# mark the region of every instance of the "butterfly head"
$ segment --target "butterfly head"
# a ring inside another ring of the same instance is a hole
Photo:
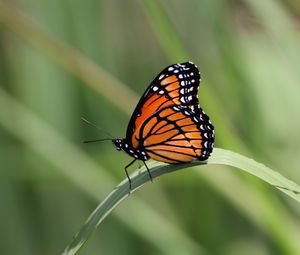
[[[145,161],[149,159],[149,157],[145,151],[138,149],[136,149],[130,146],[126,139],[112,139],[112,141],[118,151],[122,150],[131,156],[137,159],[139,159]]]
[[[124,139],[120,139],[116,138],[117,139],[112,139],[113,144],[115,145],[116,149],[120,151],[121,150],[124,148]]]

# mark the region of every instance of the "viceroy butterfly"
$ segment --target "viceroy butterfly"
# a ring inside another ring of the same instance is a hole
[[[167,67],[154,79],[141,98],[136,107],[132,115],[127,128],[126,137],[123,139],[113,139],[112,141],[118,150],[122,150],[135,159],[124,168],[131,188],[131,181],[127,169],[131,165],[137,160],[142,160],[145,165],[152,181],[151,173],[145,163],[149,158],[171,164],[187,163],[196,160],[202,161],[208,159],[212,151],[214,144],[214,128],[209,118],[200,107],[198,99],[198,89],[200,82],[200,73],[196,65],[191,62],[171,65]]]

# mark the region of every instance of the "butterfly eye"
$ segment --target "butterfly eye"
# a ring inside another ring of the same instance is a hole
[[[123,146],[122,147],[123,143],[122,140],[118,139],[113,139],[112,141],[115,146],[117,150],[121,150]]]

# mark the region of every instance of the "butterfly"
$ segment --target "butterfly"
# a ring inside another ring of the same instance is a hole
[[[157,76],[151,83],[140,99],[132,115],[127,128],[126,137],[122,139],[111,139],[117,150],[122,150],[135,159],[124,168],[131,188],[131,181],[127,169],[131,165],[137,160],[141,160],[145,165],[152,180],[150,172],[145,162],[151,158],[155,160],[171,164],[177,164],[190,162],[194,160],[198,160],[203,161],[209,158],[214,145],[214,128],[209,118],[202,109],[199,104],[198,95],[198,90],[200,82],[200,73],[196,65],[191,62],[187,62],[179,64],[174,64],[167,67],[161,72]]]

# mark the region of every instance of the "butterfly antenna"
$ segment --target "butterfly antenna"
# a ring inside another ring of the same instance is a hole
[[[103,132],[113,139],[114,139],[114,138],[111,134],[104,130],[100,128],[86,119],[82,117],[81,116],[81,120],[87,124],[93,127],[102,132]],[[98,141],[105,140],[105,139],[104,139],[102,139]],[[110,139],[106,139],[107,140],[112,140]],[[97,141],[99,140],[94,140]]]
[[[90,143],[103,141],[110,140],[111,142],[111,139],[110,138],[106,138],[104,139],[90,140],[83,140],[82,143]]]

